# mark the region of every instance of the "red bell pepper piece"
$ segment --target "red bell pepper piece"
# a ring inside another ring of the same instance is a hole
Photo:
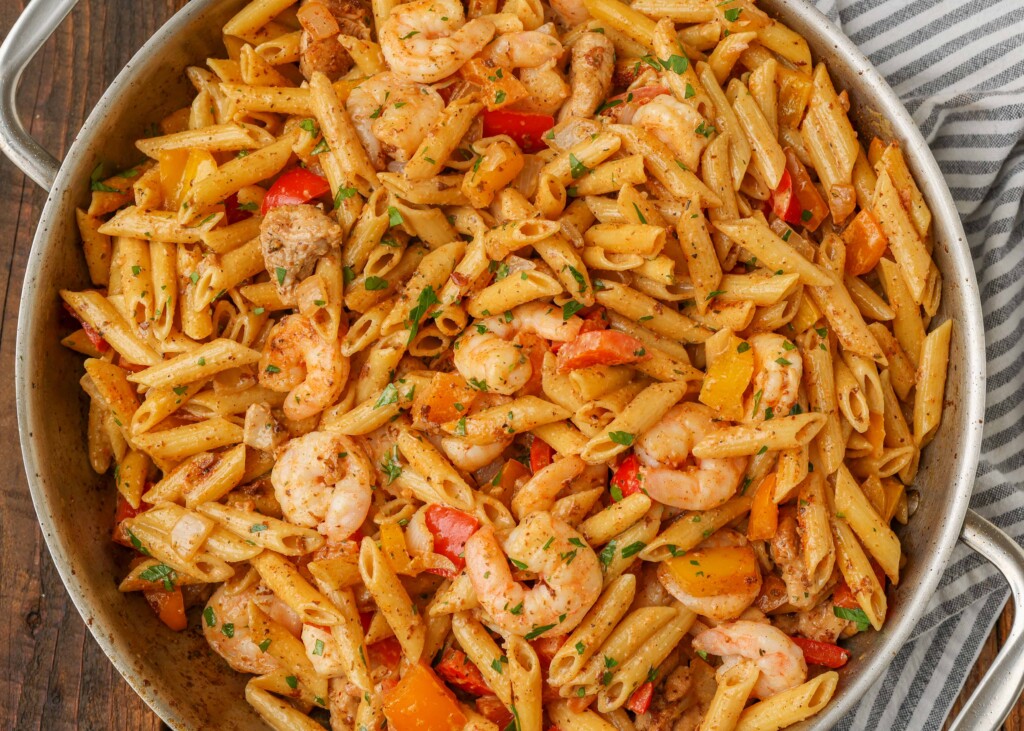
[[[252,217],[256,204],[252,204],[254,210],[243,209],[238,199],[237,194],[233,194],[224,200],[225,210],[225,218],[228,224],[233,224]]]
[[[554,117],[548,115],[501,110],[485,110],[482,115],[483,121],[483,135],[487,137],[504,134],[512,138],[523,151],[528,153],[537,152],[545,148],[542,136],[555,125]]]
[[[637,362],[650,358],[642,341],[628,334],[613,330],[593,330],[582,333],[559,349],[557,356],[557,367],[559,372],[566,372],[595,365],[617,365]]]
[[[845,582],[840,582],[834,591],[832,600],[834,605],[840,607],[848,609],[855,609],[860,608],[859,603],[850,588]]]
[[[605,330],[610,326],[606,316],[606,311],[604,307],[596,306],[583,316],[584,321],[579,333],[581,334],[594,331]]]
[[[786,167],[779,185],[771,196],[772,208],[776,215],[793,226],[803,226],[814,232],[829,213],[829,209],[806,169],[791,148],[787,147],[784,151],[786,156]]]
[[[631,695],[626,704],[626,708],[638,714],[646,713],[652,701],[654,689],[654,684],[650,681],[646,681],[639,686]]]
[[[495,724],[500,729],[505,729],[514,719],[513,715],[499,699],[493,695],[485,695],[476,699],[475,703],[477,712]]]
[[[187,619],[185,614],[184,601],[180,587],[175,587],[171,590],[159,589],[144,590],[143,594],[150,606],[164,624],[174,631],[180,631],[185,629],[187,625]]]
[[[95,328],[80,318],[76,312],[66,303],[64,303],[64,308],[81,326],[87,337],[98,352],[103,353],[107,352],[110,348],[110,346]]]
[[[639,461],[635,454],[631,454],[622,461],[612,477],[611,483],[612,487],[616,487],[620,490],[623,498],[641,491],[641,481],[639,473],[640,467]]]
[[[800,647],[804,654],[805,660],[808,664],[818,665],[834,669],[842,668],[847,662],[850,655],[849,651],[837,645],[806,638],[794,636],[791,640]]]
[[[477,696],[487,695],[493,692],[486,683],[479,668],[469,660],[465,654],[461,651],[450,647],[444,654],[441,660],[434,668],[436,674],[448,683],[462,690]]]
[[[779,186],[772,192],[770,200],[772,209],[777,216],[792,225],[802,225],[801,217],[802,209],[793,189],[792,178],[788,170],[784,170]]]
[[[114,526],[112,540],[117,543],[129,548],[133,548],[130,538],[125,530],[123,526],[123,521],[127,519],[132,518],[152,507],[144,502],[140,502],[140,507],[136,509],[132,507],[122,495],[118,494],[117,499],[117,503],[114,520]]]
[[[392,669],[397,668],[400,663],[402,655],[402,648],[396,637],[391,636],[367,646],[367,651],[372,662]]]
[[[535,437],[530,448],[530,465],[531,471],[535,474],[551,464],[553,460],[553,449],[545,442],[539,438]]]
[[[454,563],[458,572],[465,566],[464,552],[466,543],[479,527],[479,522],[476,517],[458,510],[437,504],[432,504],[426,510],[424,516],[427,528],[434,536],[434,552],[446,557]]]
[[[842,581],[835,588],[832,599],[834,605],[840,607],[848,609],[859,609],[860,605],[855,595],[846,582]],[[880,566],[872,561],[873,568],[880,585],[884,588],[886,583],[886,577]]]
[[[264,197],[262,204],[262,211],[264,215],[273,208],[282,205],[295,205],[302,204],[326,194],[330,192],[330,185],[327,179],[315,174],[304,168],[296,167],[282,174],[273,184]]]
[[[557,652],[564,644],[567,638],[567,635],[556,637],[546,637],[537,639],[529,642],[529,643],[536,653],[542,669],[546,672],[549,667],[552,660]]]

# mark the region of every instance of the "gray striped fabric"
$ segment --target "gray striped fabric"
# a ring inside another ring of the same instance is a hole
[[[981,290],[987,343],[988,391],[985,436],[972,507],[1024,544],[1024,205],[1024,0],[816,0],[817,7],[839,25],[887,78],[923,132],[952,191],[967,234]],[[938,591],[912,638],[876,685],[837,729],[940,729],[1006,599],[1005,586],[991,565],[961,545],[953,554]]]

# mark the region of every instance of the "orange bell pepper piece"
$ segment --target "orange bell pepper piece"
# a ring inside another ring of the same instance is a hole
[[[421,663],[416,663],[409,668],[396,687],[386,694],[383,710],[392,731],[460,731],[468,722],[454,695],[429,668]]]

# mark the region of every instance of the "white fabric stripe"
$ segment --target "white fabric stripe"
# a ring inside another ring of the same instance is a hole
[[[964,221],[982,295],[985,318],[989,381],[985,439],[972,506],[1024,543],[1024,392],[1024,212],[1021,201],[1024,190],[1024,53],[1024,1],[1007,0],[818,0],[817,6],[840,24],[885,75],[897,81],[895,87],[932,146]],[[836,728],[845,730],[939,728],[1001,608],[1005,584],[990,565],[961,544],[954,551],[945,575],[914,635],[885,674]]]

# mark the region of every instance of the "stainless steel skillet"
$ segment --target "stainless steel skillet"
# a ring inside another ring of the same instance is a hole
[[[29,258],[18,328],[16,384],[19,425],[26,472],[41,527],[58,570],[76,606],[110,660],[159,715],[176,729],[252,729],[262,725],[243,699],[243,680],[208,650],[199,631],[171,634],[141,606],[141,598],[122,596],[115,587],[120,568],[108,532],[113,497],[108,478],[95,476],[88,465],[83,438],[85,414],[79,386],[80,358],[59,346],[58,288],[87,286],[84,262],[78,250],[74,208],[88,198],[89,174],[99,160],[129,165],[138,160],[131,144],[151,122],[187,102],[191,90],[182,72],[185,66],[218,52],[222,23],[243,4],[241,0],[193,0],[153,36],[118,76],[90,116],[62,165],[26,134],[17,114],[15,95],[21,72],[77,0],[33,0],[0,48],[0,148],[39,185],[50,191]],[[856,125],[862,135],[899,139],[934,215],[935,255],[945,283],[939,319],[955,319],[945,417],[935,440],[924,453],[916,486],[920,507],[900,536],[909,559],[901,585],[889,591],[890,615],[884,632],[861,635],[851,645],[853,654],[831,706],[803,727],[830,729],[884,671],[922,615],[958,538],[998,566],[1009,582],[1018,611],[1010,637],[989,672],[954,724],[955,729],[996,729],[1006,716],[1024,685],[1024,552],[1008,537],[968,508],[981,443],[985,396],[985,348],[978,290],[964,232],[940,172],[917,128],[888,85],[853,44],[803,0],[762,0],[761,6],[807,38],[817,59],[825,60],[838,87],[849,90]]]

